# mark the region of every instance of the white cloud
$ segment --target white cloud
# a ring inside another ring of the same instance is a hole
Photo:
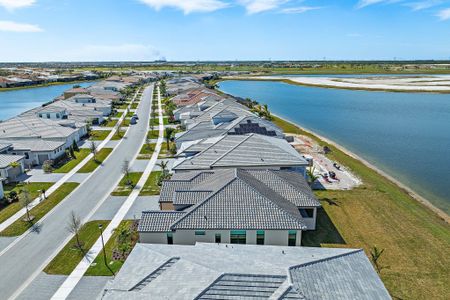
[[[282,5],[288,2],[290,0],[239,0],[239,3],[245,7],[248,14],[254,14],[279,8]]]
[[[412,8],[412,10],[416,11],[426,9],[442,4],[444,2],[441,0],[426,0],[424,1],[420,1],[408,3],[406,5]]]
[[[349,33],[348,32],[347,37],[357,38],[362,37],[362,34],[358,33]]]
[[[444,20],[449,20],[450,18],[450,8],[449,8],[441,10],[437,13],[437,17],[441,20],[446,21]]]
[[[182,10],[186,14],[194,12],[210,12],[224,8],[228,6],[228,4],[222,1],[218,0],[139,0],[143,3],[157,10],[158,10],[164,7],[171,7],[176,8]]]
[[[65,53],[61,53],[62,57],[61,60],[84,61],[145,61],[159,59],[161,56],[160,52],[154,47],[150,45],[136,44],[121,44],[117,45],[86,45],[80,49],[76,49]]]
[[[308,11],[320,9],[321,7],[303,6],[299,6],[301,7],[297,7],[285,8],[281,10],[282,13],[291,14],[296,14],[303,13]]]
[[[36,1],[37,0],[0,0],[0,5],[10,11],[20,8],[28,7],[29,6],[33,5]]]
[[[406,0],[359,0],[359,1],[356,6],[358,9],[366,7],[371,5],[380,4],[389,4],[403,2]]]
[[[37,25],[30,24],[24,23],[19,23],[11,21],[0,21],[0,31],[13,32],[39,32],[44,31]]]

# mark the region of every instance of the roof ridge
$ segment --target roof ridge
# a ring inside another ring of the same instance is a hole
[[[278,210],[285,214],[290,218],[295,221],[300,223],[302,227],[305,227],[305,224],[304,224],[302,219],[300,220],[294,217],[292,214],[282,207],[277,203],[263,194],[244,178],[242,178],[237,175],[239,179],[243,181],[253,190],[264,198],[268,200],[268,202],[272,203]],[[250,176],[260,183],[265,186],[277,195],[282,200],[289,204],[287,205],[291,205],[296,206],[291,202],[285,199],[276,192],[274,191],[262,182],[247,172],[243,170],[240,169],[239,174],[246,174]]]
[[[215,160],[211,163],[210,162],[210,167],[220,160],[225,156],[236,149],[239,146],[246,141],[251,137],[255,134],[254,133],[250,133],[249,135],[245,137],[245,138],[230,149],[220,156]],[[219,141],[213,144],[214,145],[215,145],[220,141],[223,139],[220,139]],[[224,136],[226,136],[225,134]]]
[[[237,179],[235,176],[233,179],[228,182],[215,192],[210,195],[206,198],[193,206],[192,207],[189,211],[185,212],[185,215],[180,218],[170,225],[170,227],[171,229],[183,220],[189,216],[196,210],[201,206],[202,206],[207,202],[215,195],[221,191],[227,186],[229,185]]]
[[[294,185],[290,182],[284,178],[278,175],[278,170],[272,170],[268,169],[269,172],[278,178],[282,180],[287,184],[290,186],[298,192],[309,197],[311,196],[309,195],[302,190],[299,189]],[[294,173],[296,172],[290,171],[284,171],[286,172],[290,172]],[[315,198],[312,198],[317,201],[319,201]]]
[[[288,269],[290,272],[291,270],[315,264],[320,263],[331,260],[336,259],[354,254],[361,252],[365,251],[364,250],[360,248],[361,249],[354,249],[348,252],[343,253],[328,257],[322,258],[317,260],[311,261],[304,263],[292,266],[291,265]]]

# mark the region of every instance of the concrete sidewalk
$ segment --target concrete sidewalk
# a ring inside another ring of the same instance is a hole
[[[141,189],[145,184],[153,169],[157,161],[157,158],[159,154],[163,140],[163,135],[164,127],[162,124],[163,121],[161,112],[159,115],[159,136],[155,150],[143,174],[135,187],[127,199],[122,205],[103,233],[104,244],[106,244],[113,235],[113,230],[117,228],[139,195]],[[51,299],[55,300],[58,299],[67,299],[67,298],[80,281],[92,262],[99,254],[102,250],[102,240],[100,237],[91,248],[86,255],[56,292]],[[161,99],[158,87],[158,105],[161,109]],[[133,162],[136,159],[137,155],[133,158]],[[144,141],[142,141],[141,148],[144,144]]]

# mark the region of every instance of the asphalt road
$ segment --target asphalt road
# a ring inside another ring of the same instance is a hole
[[[138,113],[140,119],[136,125],[132,125],[123,139],[104,164],[95,171],[92,176],[70,195],[44,220],[39,228],[39,232],[31,232],[19,240],[7,251],[0,256],[0,299],[8,299],[13,296],[17,296],[17,291],[21,291],[41,270],[53,255],[65,242],[69,235],[66,226],[72,210],[82,219],[87,218],[110,193],[122,176],[122,164],[125,159],[131,160],[140,150],[140,146],[146,137],[147,133],[147,127],[149,123],[153,85],[145,89],[137,114]]]

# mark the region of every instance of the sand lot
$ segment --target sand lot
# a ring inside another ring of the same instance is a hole
[[[362,78],[352,77],[345,78],[333,77],[297,77],[271,76],[253,77],[250,79],[271,80],[287,80],[299,84],[315,86],[319,86],[350,89],[400,91],[411,92],[431,92],[450,93],[450,75],[405,76],[394,76],[371,76]]]

